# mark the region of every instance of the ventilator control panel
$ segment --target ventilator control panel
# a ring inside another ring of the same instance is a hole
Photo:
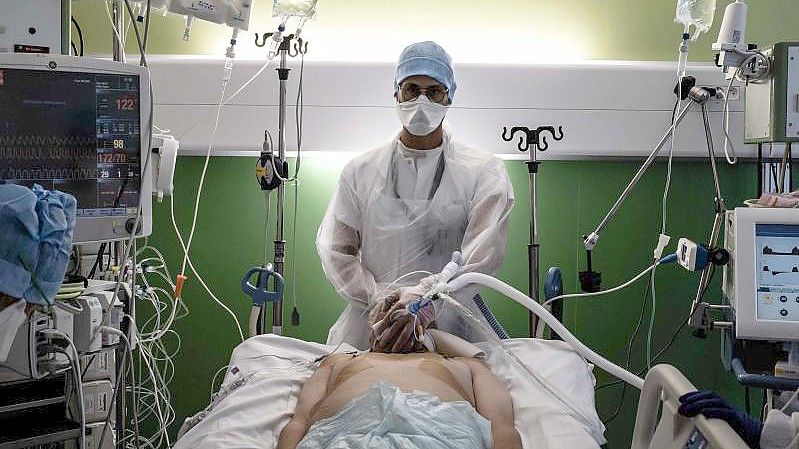
[[[755,240],[757,264],[757,319],[762,320],[778,320],[799,322],[799,225],[773,224],[755,224]]]
[[[141,173],[141,147],[139,77],[134,75],[63,72],[0,68],[0,182],[13,183],[29,186],[37,183],[48,189],[59,189],[77,197],[77,217],[134,216],[138,207]]]
[[[799,341],[799,209],[753,208],[737,208],[727,214],[725,246],[730,253],[730,263],[725,267],[724,280],[724,291],[734,311],[736,337],[740,339],[752,339],[776,341]]]

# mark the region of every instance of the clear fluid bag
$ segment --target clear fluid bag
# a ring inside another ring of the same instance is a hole
[[[273,17],[292,16],[296,16],[308,18],[312,18],[315,15],[315,11],[317,0],[274,0],[273,5]]]
[[[707,32],[712,27],[716,6],[716,0],[677,0],[676,5],[676,9],[675,22],[683,24],[685,32],[691,33],[690,29],[692,26],[695,30],[691,36],[691,40],[696,40],[703,33]]]

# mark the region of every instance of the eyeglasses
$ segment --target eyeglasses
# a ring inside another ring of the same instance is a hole
[[[421,94],[426,95],[429,100],[433,102],[443,104],[446,99],[448,90],[444,86],[437,85],[426,87],[422,87],[412,83],[403,83],[400,87],[400,101],[403,102],[416,100]]]

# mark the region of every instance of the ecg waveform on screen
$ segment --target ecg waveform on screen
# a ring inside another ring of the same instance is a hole
[[[21,149],[34,148],[57,149],[65,149],[69,148],[78,149],[93,149],[97,140],[92,136],[67,136],[51,135],[47,136],[29,135],[0,134],[0,149],[13,148]]]
[[[97,179],[99,174],[99,169],[93,168],[26,168],[20,169],[6,168],[0,170],[0,179],[29,180],[47,180],[51,179],[68,180]]]
[[[65,180],[94,179],[98,177],[96,138],[91,135],[57,135],[3,134],[0,138],[0,179],[7,179],[25,181],[54,180],[58,179]]]

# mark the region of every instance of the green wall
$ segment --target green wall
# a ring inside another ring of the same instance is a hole
[[[245,327],[249,310],[248,299],[241,294],[238,286],[245,269],[262,261],[265,212],[262,195],[251,178],[255,158],[213,157],[202,200],[192,254],[198,269],[222,300],[234,309]],[[580,235],[592,229],[637,168],[636,162],[545,162],[539,178],[541,205],[539,220],[543,268],[556,265],[563,269],[567,292],[578,291],[576,272],[584,266]],[[288,325],[294,291],[288,286],[285,335],[324,342],[328,329],[344,306],[324,277],[314,246],[315,233],[344,162],[310,158],[303,160],[297,233],[297,300],[302,320],[298,327]],[[176,326],[183,339],[183,349],[176,360],[175,404],[179,418],[208,404],[209,381],[216,370],[225,364],[238,338],[231,319],[206,296],[197,281],[190,278],[183,293],[191,314]],[[614,222],[608,226],[595,253],[595,263],[604,275],[604,287],[615,286],[646,267],[660,227],[660,199],[665,177],[665,164],[657,164],[643,179]],[[614,361],[623,361],[625,345],[638,317],[644,283],[639,283],[625,291],[601,299],[568,301],[564,321],[575,334]],[[712,182],[706,161],[675,163],[669,215],[669,233],[676,238],[684,236],[703,242],[707,237],[713,214]],[[715,388],[740,402],[740,390],[722,369],[718,357],[718,336],[699,341],[685,329],[661,361],[676,364],[698,387]],[[698,277],[672,265],[659,269],[654,347],[659,350],[688,312]],[[499,277],[523,289],[526,281],[526,253],[528,209],[526,169],[521,161],[507,161],[507,167],[519,198],[511,217],[508,255]],[[181,157],[177,166],[175,198],[176,215],[184,234],[188,227],[202,161],[201,157]],[[732,206],[754,194],[754,166],[746,164],[721,170],[724,194]],[[167,202],[155,208],[156,220],[152,243],[163,249],[171,267],[178,267],[181,257],[170,221]],[[522,308],[494,294],[487,294],[489,304],[513,336],[526,336],[527,316]],[[612,447],[628,447],[637,394],[628,392],[625,412],[610,425],[607,435]],[[599,411],[606,417],[615,409],[621,389],[613,387],[598,393]],[[644,353],[639,340],[633,355],[635,369],[640,368]],[[289,238],[294,218],[288,212],[286,227]],[[289,209],[295,195],[292,187],[286,196]],[[287,272],[295,254],[289,245]],[[713,289],[707,299],[718,300],[718,289]],[[597,373],[601,384],[609,379],[604,373]]]
[[[673,61],[681,29],[673,23],[674,0],[519,0],[496,2],[472,0],[402,0],[320,0],[318,18],[307,25],[303,36],[311,41],[311,60],[393,61],[403,45],[416,40],[436,39],[449,49],[456,62],[543,62],[594,59]],[[264,199],[253,180],[254,158],[214,157],[211,161],[192,253],[196,266],[220,298],[235,310],[244,327],[250,307],[238,288],[243,271],[263,260]],[[593,228],[641,162],[579,162],[545,162],[540,175],[540,228],[542,267],[557,265],[563,269],[567,292],[577,291],[576,272],[585,265],[579,237]],[[297,230],[297,299],[302,318],[300,327],[285,326],[285,334],[321,342],[343,305],[325,279],[314,247],[315,233],[344,162],[327,159],[304,159],[300,188],[300,213]],[[231,320],[200,288],[197,281],[190,278],[183,296],[192,313],[176,325],[183,339],[173,386],[178,421],[208,404],[212,373],[225,364],[238,337]],[[615,221],[607,228],[595,253],[595,266],[602,271],[606,288],[630,278],[648,263],[660,225],[660,200],[666,166],[658,164],[646,175]],[[564,319],[570,329],[599,352],[618,362],[623,361],[626,343],[638,317],[645,285],[640,283],[621,293],[598,299],[569,301]],[[669,211],[669,234],[703,241],[708,236],[713,210],[712,186],[706,161],[676,162]],[[678,365],[699,388],[715,388],[740,404],[742,391],[722,369],[718,359],[718,335],[698,341],[685,329],[661,361]],[[182,42],[183,22],[181,18],[156,16],[152,22],[149,49],[150,53],[221,55],[230,35],[227,29],[197,21],[190,42]],[[659,268],[654,348],[661,348],[688,311],[698,277],[673,266]],[[760,0],[751,2],[747,40],[766,46],[777,40],[796,40],[799,18],[797,0]],[[499,277],[523,289],[526,281],[527,199],[526,169],[521,162],[506,162],[518,197],[512,217],[508,255]],[[110,54],[111,34],[102,1],[81,0],[73,2],[73,13],[83,28],[87,54]],[[187,231],[202,160],[196,157],[180,157],[176,172],[175,208],[182,231]],[[744,164],[721,169],[724,193],[732,207],[755,192],[753,165]],[[150,241],[163,249],[173,271],[178,269],[181,257],[169,220],[168,205],[156,205],[155,231]],[[610,425],[607,434],[611,448],[628,448],[637,393],[628,392],[622,414]],[[488,302],[513,336],[526,336],[527,314],[512,303],[489,293]],[[715,28],[691,46],[691,61],[711,62],[710,43],[714,40],[726,0],[718,6]],[[600,414],[607,418],[615,409],[621,390],[616,387],[600,390],[597,397]],[[270,31],[268,0],[258,0],[253,13],[252,31]],[[239,56],[260,59],[263,54],[253,46],[250,33],[240,36]],[[640,368],[643,355],[640,338],[633,353],[634,368]],[[128,52],[135,53],[133,32],[128,33]],[[286,231],[290,238],[293,217],[288,213]],[[287,325],[293,289],[288,287]],[[295,257],[290,243],[288,250],[289,269]],[[708,299],[718,300],[719,289],[713,288]],[[604,373],[597,373],[599,384],[609,380]],[[293,187],[288,189],[287,204],[292,204]]]

